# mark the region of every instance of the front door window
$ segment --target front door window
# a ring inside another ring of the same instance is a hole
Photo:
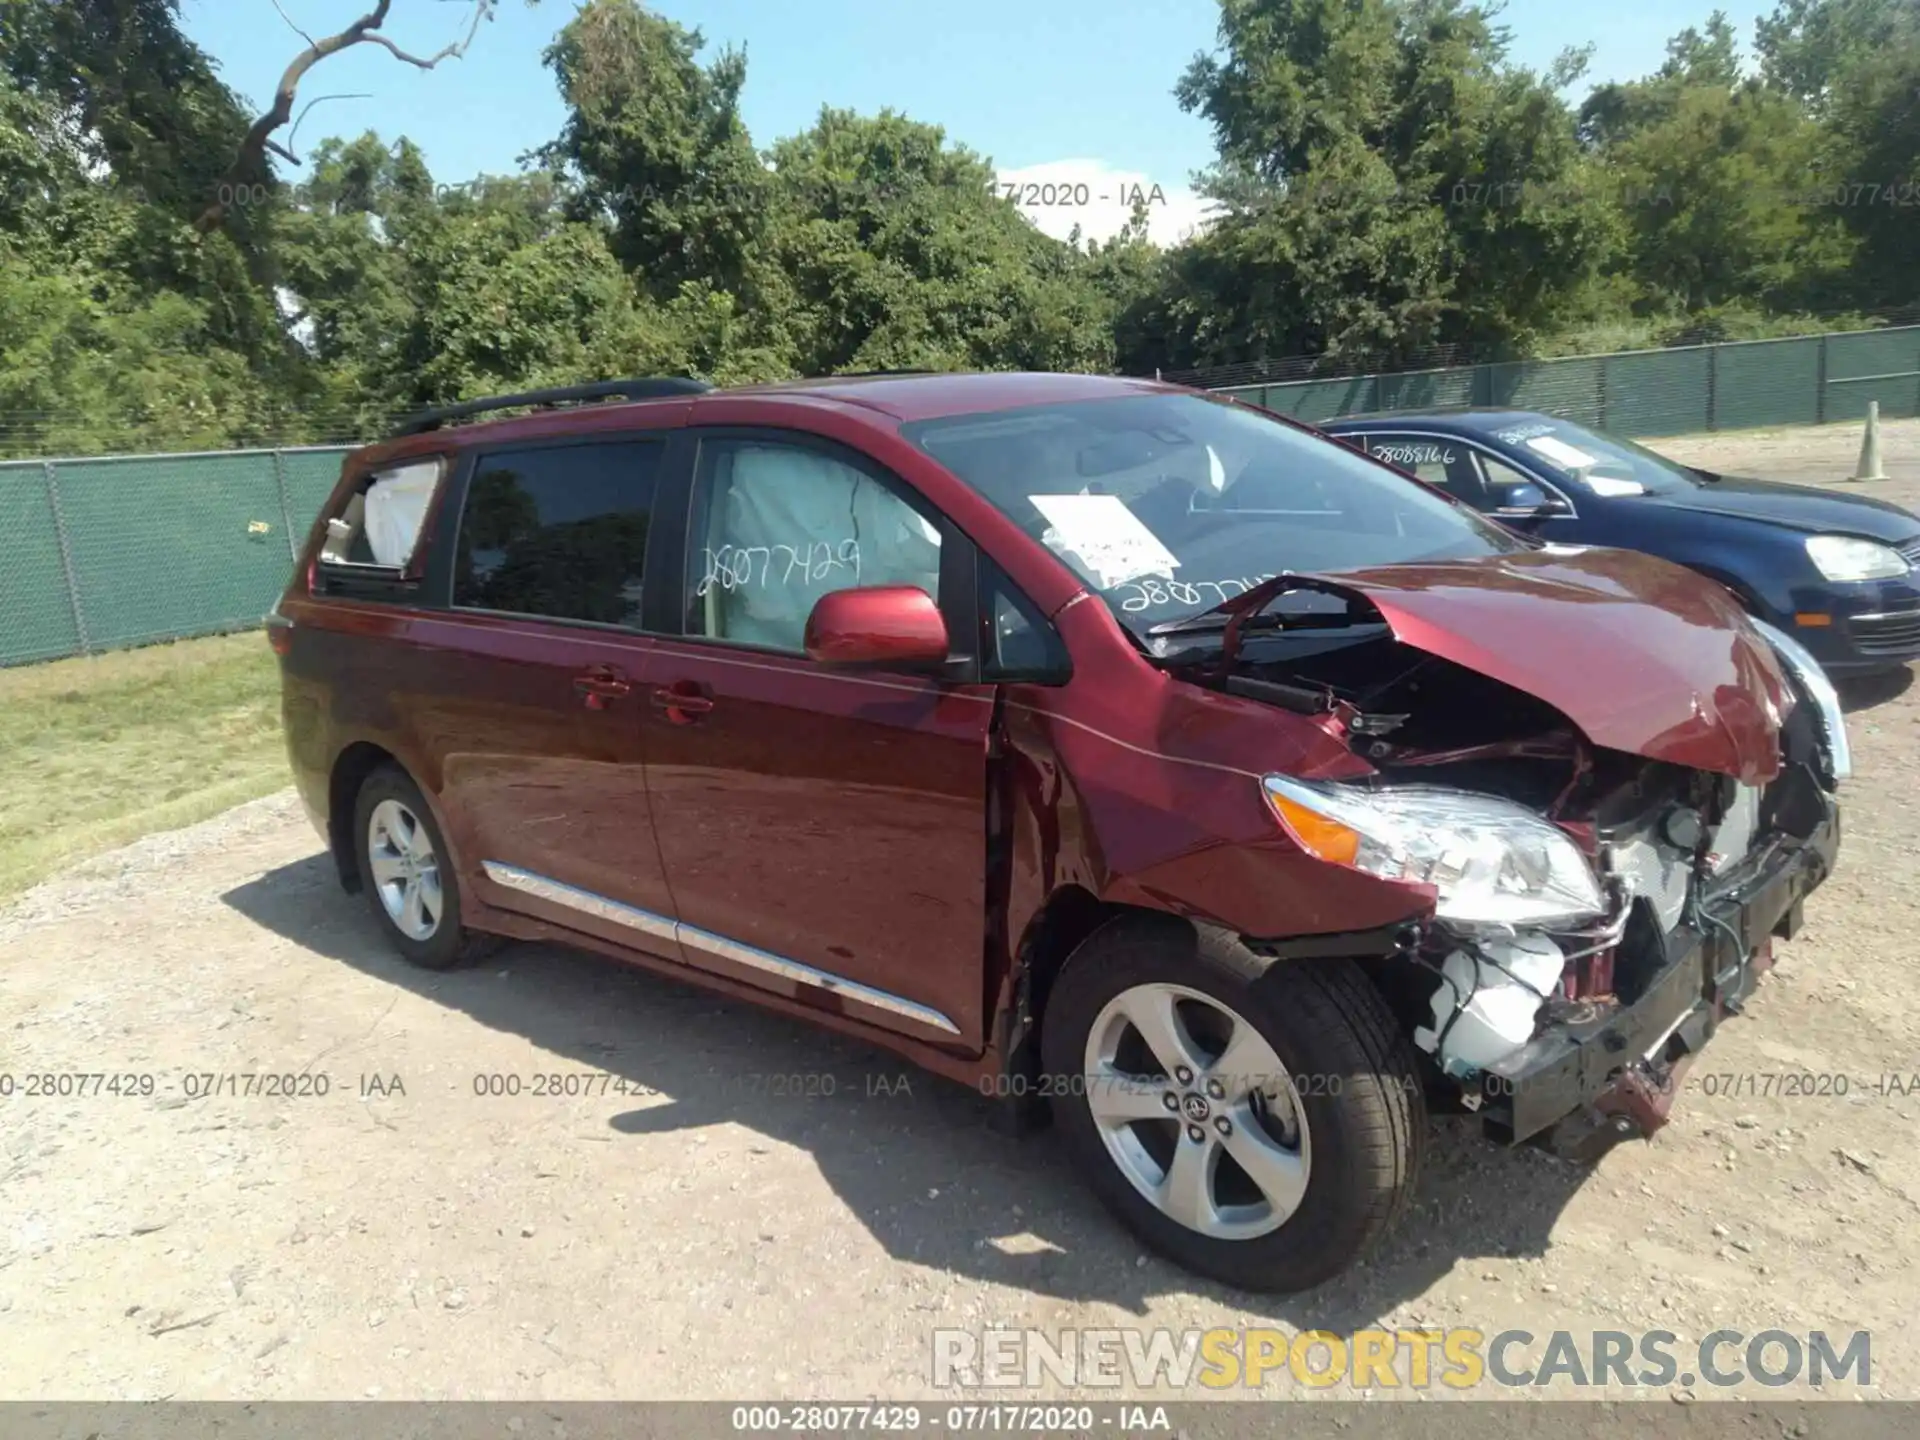
[[[710,639],[802,654],[805,625],[814,604],[828,592],[859,586],[914,585],[939,600],[940,534],[935,525],[868,471],[823,452],[788,444],[722,441],[704,445],[694,505],[695,546],[689,569],[688,633]]]

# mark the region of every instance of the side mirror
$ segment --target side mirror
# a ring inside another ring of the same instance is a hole
[[[851,667],[881,666],[906,669],[936,669],[946,664],[951,646],[946,624],[934,599],[922,588],[902,585],[849,588],[822,596],[811,611],[803,634],[806,655],[819,663]]]
[[[1493,514],[1505,518],[1542,518],[1571,513],[1571,506],[1563,498],[1548,495],[1542,487],[1530,484],[1520,484],[1510,488]]]

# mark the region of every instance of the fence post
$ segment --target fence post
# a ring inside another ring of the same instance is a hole
[[[291,561],[298,563],[299,553],[291,522],[289,499],[286,480],[283,451],[277,447],[272,451],[275,476],[284,528]]]
[[[76,578],[68,529],[60,501],[54,462],[49,458],[43,462],[44,483],[56,533],[58,547],[78,643],[82,654],[92,653]]]
[[[1717,431],[1717,359],[1720,347],[1717,343],[1707,346],[1707,362],[1706,427],[1709,432]]]
[[[1817,356],[1816,391],[1816,424],[1826,424],[1828,377],[1828,337],[1823,334],[1819,340]]]
[[[1596,428],[1603,431],[1608,428],[1608,367],[1606,357],[1601,356],[1597,364],[1597,413]]]

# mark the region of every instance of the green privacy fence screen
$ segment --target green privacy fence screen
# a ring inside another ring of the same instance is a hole
[[[294,553],[339,474],[344,447],[0,462],[0,666],[254,626],[286,583]],[[1307,421],[1391,409],[1480,404],[1550,411],[1631,436],[1657,436],[1723,429],[1859,420],[1873,399],[1887,418],[1920,415],[1920,325],[1863,332],[1230,388],[1226,392]]]
[[[255,626],[287,582],[296,550],[339,474],[344,448],[229,452],[0,463],[0,666]]]
[[[1867,331],[1543,360],[1496,363],[1417,372],[1229,387],[1224,392],[1307,422],[1398,409],[1475,405],[1543,410],[1634,438],[1773,425],[1810,424],[1861,419],[1872,399],[1886,418],[1920,416],[1920,325]]]

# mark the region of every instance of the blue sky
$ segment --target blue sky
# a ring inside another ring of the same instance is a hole
[[[891,105],[992,157],[1003,175],[1050,179],[1078,176],[1162,186],[1172,221],[1191,174],[1213,156],[1208,127],[1179,109],[1170,91],[1192,54],[1215,43],[1215,0],[658,0],[655,11],[704,32],[711,53],[727,42],[746,47],[745,117],[757,144],[806,128],[823,103],[871,113]],[[425,75],[368,45],[329,58],[307,76],[301,99],[348,91],[368,97],[325,101],[308,114],[295,142],[301,152],[327,134],[407,134],[423,147],[437,180],[456,181],[515,168],[518,156],[555,135],[563,115],[540,53],[577,7],[569,0],[505,0],[466,57]],[[1541,68],[1567,45],[1594,42],[1594,78],[1631,79],[1659,65],[1669,35],[1704,20],[1712,5],[1613,0],[1603,8],[1559,0],[1512,0],[1504,14],[1517,60]],[[226,82],[263,109],[281,70],[303,44],[267,0],[182,0],[186,30],[219,61]],[[456,35],[468,8],[451,0],[396,0],[386,32],[415,53],[431,53]],[[279,0],[289,17],[312,35],[329,34],[366,9],[363,0]],[[1732,0],[1723,5],[1744,42],[1772,1]],[[1046,229],[1070,217],[1034,214]],[[1093,232],[1110,228],[1089,215]]]

